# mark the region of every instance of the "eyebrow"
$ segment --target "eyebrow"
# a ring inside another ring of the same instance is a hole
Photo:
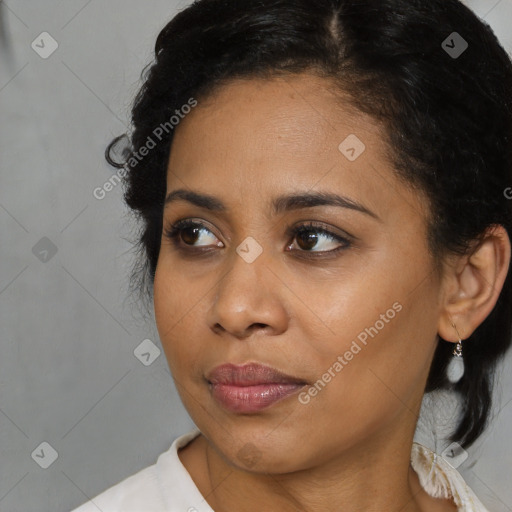
[[[324,192],[309,192],[305,193],[292,194],[279,196],[272,201],[272,214],[277,215],[282,212],[318,206],[334,206],[358,211],[367,215],[377,220],[381,221],[378,215],[356,201],[347,197],[332,193]],[[229,209],[217,198],[213,196],[183,189],[178,189],[169,193],[165,200],[164,207],[175,201],[183,200],[202,208],[216,212],[227,212]]]

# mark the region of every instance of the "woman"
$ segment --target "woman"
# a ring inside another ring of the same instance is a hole
[[[124,480],[76,511],[161,511],[486,511],[484,506],[448,461],[412,441],[423,395],[434,390],[448,389],[461,398],[462,411],[451,440],[467,449],[484,431],[490,407],[492,369],[511,344],[512,283],[510,270],[512,206],[507,190],[512,185],[512,64],[489,27],[457,0],[199,0],[178,14],[158,35],[154,62],[134,103],[132,143],[121,162],[112,160],[121,138],[112,141],[107,159],[125,174],[125,200],[142,221],[140,260],[132,280],[153,301],[158,332],[181,399],[198,428],[176,439],[157,463]]]

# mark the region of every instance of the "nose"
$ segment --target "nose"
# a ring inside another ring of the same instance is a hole
[[[213,301],[208,313],[208,321],[211,329],[217,334],[224,335],[228,334],[239,339],[246,339],[259,330],[265,331],[269,335],[278,335],[287,329],[289,317],[282,294],[286,288],[271,268],[272,262],[266,257],[264,252],[252,262],[248,263],[237,253],[233,251],[226,263],[223,275],[217,283]]]

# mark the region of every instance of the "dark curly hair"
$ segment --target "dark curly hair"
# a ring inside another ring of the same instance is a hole
[[[467,254],[490,226],[501,225],[512,234],[512,200],[507,200],[505,190],[512,185],[512,63],[489,26],[457,0],[197,0],[175,16],[161,31],[156,41],[154,61],[142,71],[143,84],[134,101],[132,112],[133,133],[114,138],[105,154],[111,164],[123,170],[124,200],[140,222],[135,247],[137,255],[129,286],[144,300],[152,298],[153,283],[160,247],[168,159],[173,138],[172,117],[186,111],[183,106],[208,95],[224,83],[235,78],[261,78],[306,72],[329,78],[350,98],[351,105],[383,122],[389,158],[399,179],[423,193],[429,202],[428,243],[437,270],[446,254]],[[425,390],[454,389],[460,396],[462,405],[460,421],[451,438],[467,448],[485,429],[490,411],[495,365],[511,344],[512,308],[512,278],[510,269],[495,308],[464,344],[465,375],[455,386],[447,382],[446,371],[453,345],[439,341]],[[450,53],[458,32],[468,46],[461,55]],[[117,149],[123,140],[130,141],[119,159]],[[150,139],[154,147],[148,151]]]

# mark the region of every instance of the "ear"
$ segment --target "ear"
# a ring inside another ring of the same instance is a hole
[[[441,310],[438,327],[438,335],[446,341],[458,342],[458,333],[462,339],[467,339],[492,311],[499,297],[509,269],[511,254],[511,243],[506,230],[500,225],[493,225],[486,230],[481,242],[476,243],[469,255],[453,257],[444,272],[440,306]]]

